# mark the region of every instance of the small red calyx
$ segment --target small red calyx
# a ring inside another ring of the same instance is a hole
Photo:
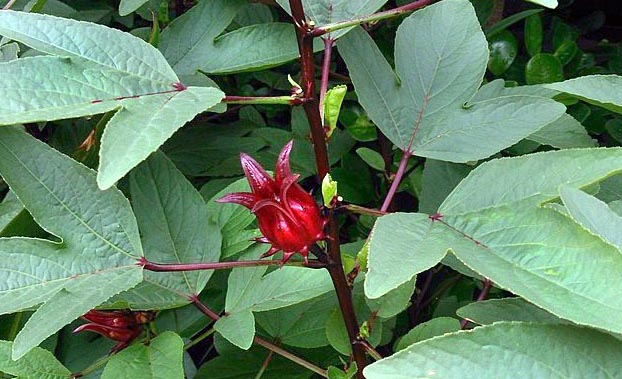
[[[90,322],[80,326],[73,331],[74,334],[83,331],[91,331],[118,342],[110,352],[118,352],[127,346],[143,332],[143,325],[153,321],[154,317],[153,312],[112,311],[107,311],[91,310],[81,317]]]
[[[259,228],[264,236],[257,241],[271,243],[273,247],[261,257],[271,256],[282,249],[283,253],[283,263],[287,262],[294,254],[299,253],[307,260],[310,248],[318,241],[326,238],[323,229],[326,222],[320,213],[319,207],[311,195],[306,192],[297,182],[299,176],[291,173],[289,158],[293,144],[293,140],[283,147],[278,157],[274,179],[264,170],[262,166],[247,154],[241,153],[241,164],[252,191],[251,193],[231,193],[217,200],[222,203],[235,203],[250,209],[257,217]]]

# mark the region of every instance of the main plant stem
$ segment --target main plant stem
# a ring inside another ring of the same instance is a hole
[[[296,30],[301,62],[301,83],[305,99],[310,100],[302,104],[309,122],[319,180],[323,179],[330,169],[324,128],[320,114],[315,87],[315,71],[313,55],[313,38],[308,35],[313,29],[306,21],[303,6],[301,0],[289,0],[292,15]],[[363,370],[367,363],[364,346],[356,342],[360,340],[359,331],[359,326],[353,306],[351,290],[348,284],[343,268],[340,251],[338,226],[333,213],[329,211],[327,229],[328,238],[327,240],[328,270],[334,286],[352,349],[353,357],[357,364],[358,369],[357,374],[357,379],[364,379]]]
[[[258,345],[262,346],[269,350],[282,356],[287,359],[304,367],[316,373],[325,378],[328,378],[327,371],[295,355],[272,343],[255,336],[253,342]],[[217,322],[221,317],[216,313],[199,300],[197,295],[190,297],[190,300],[195,307],[209,318]]]

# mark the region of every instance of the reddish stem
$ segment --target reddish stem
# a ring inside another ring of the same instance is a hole
[[[475,302],[479,302],[485,300],[487,297],[492,285],[492,282],[488,279],[484,279],[483,282],[483,288]],[[469,321],[465,319],[463,319],[460,324],[461,328],[461,329],[465,329]]]
[[[150,262],[143,257],[141,257],[138,264],[148,271],[161,272],[193,271],[204,270],[212,270],[227,269],[241,267],[271,266],[274,265],[281,266],[285,265],[290,266],[301,266],[311,268],[325,268],[327,265],[316,260],[311,260],[307,263],[303,262],[288,262],[284,264],[280,261],[264,260],[251,260],[243,261],[221,262],[184,263],[178,264],[165,264]]]
[[[326,93],[328,88],[328,84],[330,71],[330,66],[334,41],[334,40],[328,37],[323,39],[324,41],[324,55],[321,74],[320,90],[319,97],[319,110],[322,120],[324,120],[324,102]]]
[[[313,39],[306,36],[314,29],[306,22],[302,0],[289,0],[290,7],[296,31],[300,55],[301,69],[301,83],[304,95],[303,97],[310,100],[303,105],[310,127],[319,180],[323,179],[330,169],[324,129],[319,110],[315,88],[315,72],[313,52]],[[335,289],[342,314],[353,352],[353,356],[358,366],[357,379],[364,379],[363,370],[367,363],[364,348],[356,342],[360,340],[359,331],[359,326],[353,306],[351,292],[344,272],[341,258],[338,227],[332,210],[328,216],[327,233],[328,237],[327,241],[328,269]]]
[[[405,173],[409,158],[413,155],[407,151],[404,151],[402,158],[400,162],[399,166],[392,183],[387,194],[380,210],[382,212],[387,212],[391,204]]]

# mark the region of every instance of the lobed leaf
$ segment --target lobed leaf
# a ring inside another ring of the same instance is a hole
[[[477,328],[471,331],[449,334],[417,343],[388,358],[376,362],[365,368],[364,373],[367,379],[433,378],[444,379],[463,379],[467,372],[469,377],[508,379],[518,376],[529,377],[578,379],[587,377],[594,378],[614,378],[622,375],[621,353],[622,342],[608,335],[592,330],[566,325],[548,325],[512,322],[502,322],[491,325]]]

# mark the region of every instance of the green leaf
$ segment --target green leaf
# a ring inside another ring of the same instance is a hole
[[[149,345],[139,343],[131,346],[112,356],[109,362],[106,366],[100,378],[104,379],[130,378],[143,379],[184,379],[183,360],[183,342],[181,338],[173,332],[167,331],[150,341]]]
[[[229,276],[225,307],[227,314],[267,311],[281,308],[296,304],[315,298],[332,290],[333,286],[328,274],[323,270],[310,270],[306,268],[285,266],[264,276],[268,266],[258,266],[260,267],[240,268],[234,269]],[[239,260],[252,259],[257,259],[260,254],[266,251],[265,245],[257,244],[244,254]],[[237,339],[231,342],[237,343]]]
[[[461,328],[460,321],[454,318],[448,317],[438,317],[418,325],[397,341],[395,352],[402,350],[415,343],[448,333],[458,332]]]
[[[0,11],[0,35],[13,39],[41,52],[58,56],[76,58],[95,64],[103,69],[119,72],[131,77],[144,78],[164,86],[169,86],[179,80],[161,53],[152,46],[140,39],[128,33],[101,25],[41,14],[10,11]]]
[[[327,138],[331,138],[330,137],[337,126],[337,123],[343,100],[346,95],[347,91],[347,86],[343,85],[338,86],[334,87],[327,91],[324,98],[324,107],[323,111],[324,119],[324,123],[325,127],[328,126]]]
[[[490,57],[488,63],[488,68],[493,75],[498,76],[502,75],[513,63],[518,51],[518,42],[514,34],[507,30],[502,31],[489,38]]]
[[[356,150],[357,155],[371,167],[379,171],[384,171],[385,167],[384,159],[381,154],[376,151],[372,149],[365,147],[361,147]]]
[[[594,149],[572,149],[539,153],[518,157],[497,159],[484,163],[471,172],[467,178],[460,183],[443,203],[438,211],[444,214],[464,214],[498,206],[521,202],[532,207],[559,197],[558,187],[562,184],[577,188],[586,187],[619,172],[622,165],[622,148],[596,148]]]
[[[14,375],[22,379],[67,379],[72,373],[56,359],[53,354],[46,350],[38,347],[34,349],[16,361],[11,358],[11,351],[13,348],[13,342],[5,341],[0,341],[0,373],[5,373],[10,375]]]
[[[182,126],[200,113],[219,103],[224,96],[223,92],[215,88],[195,87],[188,87],[187,89],[173,93],[148,96],[143,99],[130,99],[126,101],[121,101],[124,107],[114,115],[107,125],[102,136],[98,182],[99,188],[106,189],[113,185],[134,167],[155,151]]]
[[[582,324],[593,326],[617,333],[621,331],[622,318],[619,303],[612,300],[622,291],[622,278],[617,274],[622,268],[622,257],[619,250],[583,228],[564,215],[549,207],[542,208],[541,204],[559,197],[558,186],[565,185],[576,188],[587,187],[619,171],[622,158],[621,150],[616,149],[603,149],[565,150],[492,161],[479,166],[452,192],[440,208],[444,225],[470,239],[472,248],[454,249],[456,256],[471,269],[490,279],[497,285],[514,293],[560,317]],[[487,186],[481,183],[496,183]],[[581,297],[581,303],[574,302]]]
[[[504,18],[500,21],[485,30],[485,35],[489,38],[502,31],[507,29],[512,25],[532,15],[537,14],[543,11],[542,9],[530,9],[523,11]]]
[[[322,181],[322,189],[321,187],[323,202],[326,207],[331,207],[332,200],[338,195],[337,188],[338,190],[338,183],[331,178],[330,174],[328,172]]]
[[[159,47],[168,61],[179,75],[191,74],[199,70],[210,73],[228,73],[252,70],[258,70],[281,64],[299,57],[295,31],[291,24],[279,23],[254,24],[220,35],[232,21],[245,2],[241,0],[213,0],[200,2],[187,12],[173,21],[162,33]]]
[[[595,378],[611,378],[621,375],[622,342],[608,335],[587,329],[564,325],[546,325],[523,323],[502,323],[481,327],[468,332],[458,332],[418,343],[390,357],[367,366],[364,372],[366,379],[402,379],[418,377],[427,378],[432,372],[434,378],[445,379],[463,379],[468,372],[469,377],[506,379],[519,377],[581,379],[586,377]],[[486,354],[482,354],[482,349],[485,345]]]
[[[570,40],[566,40],[555,50],[554,55],[561,61],[562,65],[566,65],[571,62],[575,55],[578,53],[579,49],[576,42]]]
[[[562,64],[556,56],[546,53],[541,53],[533,56],[527,63],[525,70],[525,76],[527,84],[537,84],[557,82],[564,80],[564,73]]]
[[[346,372],[334,366],[329,366],[327,371],[328,379],[351,379],[355,377],[357,373],[357,367],[356,362],[352,362],[348,368]]]
[[[42,304],[15,339],[13,357],[17,359],[66,324],[117,294],[134,286],[142,280],[142,270],[136,263],[143,253],[135,218],[127,200],[117,188],[101,192],[96,185],[94,172],[13,127],[0,128],[0,173],[39,224],[46,230],[62,239],[61,244],[45,240],[21,238],[0,239],[0,304],[0,314],[13,313],[36,305]]]
[[[468,174],[473,168],[463,164],[458,164],[428,159],[425,163],[422,180],[422,191],[419,200],[419,210],[424,213],[431,214],[435,213],[443,201],[449,194]]]
[[[269,353],[266,349],[252,348],[249,352],[243,351],[228,352],[208,361],[200,367],[195,379],[247,379],[256,377]],[[313,376],[313,372],[305,369],[298,365],[275,354],[274,354],[269,364],[260,379],[307,379]]]
[[[348,0],[302,0],[302,4],[306,15],[317,26],[322,26],[331,23],[346,21],[356,18],[372,14],[378,10],[388,0],[365,0],[354,3]],[[353,28],[346,28],[330,33],[328,36],[333,39],[338,39]],[[288,0],[277,0],[278,4],[291,14]]]
[[[146,259],[151,262],[160,263],[183,263],[218,262],[221,243],[219,228],[209,220],[206,206],[201,196],[162,152],[157,152],[131,172],[130,183],[132,202],[142,236]],[[143,282],[128,292],[121,294],[118,298],[126,302],[130,309],[164,309],[188,304],[190,296],[200,294],[214,271],[210,270],[187,272],[145,272]]]
[[[244,311],[242,312],[237,312],[223,316],[214,325],[214,329],[218,332],[225,338],[236,346],[247,351],[252,345],[255,334],[255,319],[251,311]]]
[[[555,210],[535,207],[526,200],[513,206],[496,207],[470,214],[443,217],[444,222],[452,229],[457,230],[478,243],[479,249],[463,250],[455,249],[456,256],[471,269],[492,280],[495,284],[516,294],[554,314],[577,323],[593,326],[615,332],[621,332],[619,304],[611,300],[622,291],[622,281],[616,273],[622,269],[622,257],[619,251],[583,229]],[[578,298],[582,299],[580,305],[572,301]]]
[[[529,140],[537,142],[544,145],[548,145],[557,148],[563,149],[593,147],[598,143],[591,138],[584,127],[578,121],[568,114],[565,114],[557,120],[547,125],[538,131],[527,137]]]
[[[546,87],[570,94],[591,104],[596,105],[617,113],[622,113],[622,94],[619,89],[622,87],[622,76],[614,75],[590,75],[564,81],[560,83],[554,83],[546,85]]]
[[[527,51],[530,56],[534,56],[540,53],[542,49],[543,36],[543,32],[541,16],[539,14],[535,14],[530,16],[525,19],[524,32],[525,43]]]
[[[400,285],[395,289],[389,292],[383,296],[377,299],[366,299],[368,307],[379,317],[387,319],[395,316],[407,308],[410,304],[411,298],[415,290],[416,278],[413,277],[411,280]]]
[[[513,144],[563,115],[564,107],[552,100],[519,95],[501,97],[468,103],[481,84],[489,54],[486,40],[470,3],[465,0],[447,0],[427,7],[412,14],[398,28],[395,46],[396,75],[371,39],[362,29],[354,30],[339,41],[339,51],[346,62],[360,102],[371,118],[392,142],[401,149],[425,157],[456,162],[463,162],[485,158]]]
[[[622,219],[603,202],[595,197],[591,196],[580,190],[570,187],[564,186],[560,188],[561,198],[572,218],[586,229],[598,236],[618,249],[622,248]]]
[[[271,336],[286,345],[304,348],[315,348],[329,345],[325,330],[325,325],[330,313],[337,305],[336,299],[334,294],[329,292],[319,297],[290,306],[270,311],[256,313],[255,316],[258,324]]]
[[[416,274],[436,265],[445,256],[447,249],[443,246],[435,246],[426,242],[436,238],[432,222],[426,214],[395,213],[378,218],[370,236],[368,263],[368,270],[365,280],[365,295],[373,300],[396,288],[401,284],[411,280]]]
[[[236,204],[224,203],[217,203],[215,200],[220,198],[229,193],[236,192],[250,192],[250,188],[246,179],[244,178],[236,181],[220,191],[210,199],[206,200],[208,213],[211,221],[219,226],[222,235],[221,258],[227,258],[236,254],[248,248],[254,244],[252,238],[261,236],[260,232],[256,229],[248,229],[255,219],[255,216],[247,209]]]
[[[125,16],[135,11],[139,8],[144,4],[148,2],[150,0],[121,0],[119,6],[119,13],[121,16]]]
[[[497,299],[475,302],[473,302],[457,310],[458,316],[480,325],[486,325],[501,321],[518,321],[529,322],[552,323],[556,324],[561,323],[567,323],[567,322],[536,306],[520,298],[511,298]]]
[[[16,376],[22,379],[67,379],[72,373],[57,360],[51,352],[41,348],[35,348],[21,358],[16,361],[12,360],[11,356],[11,352],[13,348],[13,342],[5,341],[0,341],[0,373],[4,373]]]
[[[16,43],[7,43],[9,44],[0,45],[0,62],[8,62],[14,60],[18,58],[18,54],[20,51],[19,45]]]
[[[108,188],[154,151],[179,128],[196,115],[219,103],[224,94],[215,88],[192,87],[182,90],[175,86],[179,80],[159,51],[143,41],[126,33],[100,25],[48,16],[3,10],[0,14],[0,33],[47,53],[60,55],[61,57],[36,57],[16,60],[0,65],[3,88],[11,89],[0,94],[0,124],[10,124],[88,116],[121,108],[109,122],[103,136],[98,181],[102,189]],[[33,80],[22,80],[26,75]]]

